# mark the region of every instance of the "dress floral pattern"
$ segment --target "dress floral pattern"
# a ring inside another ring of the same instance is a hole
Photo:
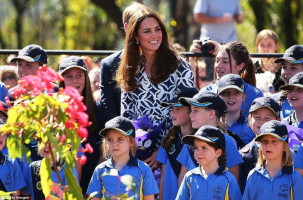
[[[141,67],[139,72],[136,77],[136,81],[141,85],[138,88],[131,92],[127,92],[122,89],[121,100],[121,115],[130,119],[131,120],[135,120],[147,114],[154,126],[164,123],[162,129],[158,139],[160,142],[165,133],[172,125],[170,115],[170,107],[163,107],[159,104],[162,102],[166,102],[170,100],[179,93],[179,89],[183,87],[193,87],[193,74],[189,65],[184,59],[180,59],[180,64],[176,71],[169,76],[166,80],[160,83],[155,85],[151,83],[145,72],[144,67]]]

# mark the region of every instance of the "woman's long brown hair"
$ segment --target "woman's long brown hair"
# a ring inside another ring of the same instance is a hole
[[[167,79],[169,75],[176,71],[179,61],[178,55],[174,49],[171,45],[168,40],[168,35],[165,26],[157,14],[150,9],[146,8],[147,9],[142,9],[133,14],[128,24],[128,30],[126,34],[125,45],[124,49],[125,49],[122,60],[116,74],[115,78],[119,86],[124,90],[129,92],[134,90],[139,86],[135,78],[140,69],[139,66],[144,64],[143,56],[139,55],[141,54],[140,46],[141,45],[137,44],[136,38],[138,34],[138,30],[143,20],[147,18],[155,18],[158,22],[161,28],[162,32],[162,41],[156,53],[155,59],[153,65],[153,76],[151,77],[151,81],[153,84],[157,84]]]

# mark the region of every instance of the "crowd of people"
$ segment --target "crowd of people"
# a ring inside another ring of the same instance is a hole
[[[54,92],[67,86],[75,88],[83,98],[90,123],[87,140],[83,144],[89,143],[93,149],[93,154],[86,152],[87,161],[83,166],[77,161],[72,172],[81,188],[84,199],[93,194],[93,199],[118,199],[117,194],[125,194],[136,199],[152,200],[193,199],[303,199],[300,189],[303,185],[303,147],[302,143],[303,107],[301,101],[303,97],[303,45],[293,45],[286,50],[281,58],[264,58],[252,61],[247,47],[236,39],[232,25],[233,21],[240,23],[243,19],[242,11],[237,1],[233,1],[233,15],[222,12],[222,16],[207,16],[207,9],[214,10],[213,1],[198,0],[194,9],[195,20],[204,23],[222,23],[220,27],[209,24],[201,28],[201,38],[192,42],[190,51],[200,53],[205,36],[213,38],[207,41],[213,48],[209,53],[214,55],[214,60],[208,63],[192,57],[187,59],[181,56],[170,42],[166,28],[158,14],[141,3],[132,3],[123,11],[123,21],[126,34],[124,49],[101,60],[100,67],[92,67],[90,57],[64,56],[59,60],[58,71],[64,79],[55,84]],[[45,199],[41,188],[39,171],[42,158],[50,156],[48,151],[42,148],[38,154],[39,142],[33,140],[28,147],[31,152],[31,163],[21,162],[10,158],[6,144],[6,136],[0,134],[0,190],[12,192],[12,196],[21,196],[36,199]],[[12,91],[18,87],[18,80],[29,75],[36,75],[39,68],[48,62],[46,51],[40,45],[32,44],[21,49],[16,56],[11,59],[9,65],[0,66],[0,99],[5,106],[5,96],[11,101],[17,100]],[[259,53],[277,53],[279,45],[279,37],[274,31],[265,29],[258,34],[256,40],[256,48]],[[134,185],[132,189],[121,183],[120,176],[131,175]],[[230,33],[223,41],[207,34],[223,32],[218,30],[222,28]],[[0,124],[5,124],[8,117],[7,110],[0,110]],[[203,66],[204,73],[198,72],[199,65],[210,65],[213,69],[212,75],[206,72],[207,67]],[[199,74],[212,77],[212,81],[203,82]],[[64,169],[64,162],[57,162],[58,168]],[[59,173],[65,185],[65,176],[63,170]],[[52,176],[52,182],[58,182],[56,176]],[[220,4],[222,9],[227,8],[225,4]],[[228,29],[224,28],[223,22],[227,23]],[[112,177],[112,170],[117,175]]]

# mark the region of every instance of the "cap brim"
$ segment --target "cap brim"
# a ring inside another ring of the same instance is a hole
[[[23,60],[29,62],[38,62],[40,61],[35,61],[32,57],[26,56],[19,56],[14,58],[10,61],[13,62],[17,62],[19,60]]]
[[[206,142],[210,143],[214,143],[215,145],[215,142],[214,142],[209,139],[205,137],[198,136],[192,135],[186,135],[188,136],[184,136],[182,139],[183,143],[191,145],[195,144],[194,143],[194,139],[196,139]]]
[[[163,107],[177,107],[184,106],[182,104],[178,102],[176,103],[163,102],[159,104]]]
[[[274,61],[274,63],[280,63],[286,61],[292,63],[298,64],[303,63],[303,59],[299,60],[294,60],[293,58],[289,57],[281,57],[283,58],[279,58]]]
[[[296,87],[303,88],[303,85],[299,84],[288,84],[290,85],[285,85],[280,87],[279,89],[282,90],[289,90],[291,86],[292,87]]]
[[[62,75],[65,71],[66,71],[72,68],[78,68],[84,71],[88,71],[86,69],[81,66],[70,66],[66,68],[61,71],[58,72]]]
[[[271,107],[263,105],[260,106],[254,109],[249,110],[249,113],[251,113],[261,108],[266,108],[272,111],[275,115],[275,116],[279,118],[278,113],[275,112]]]
[[[117,128],[113,128],[109,127],[110,128],[105,128],[100,131],[99,134],[101,136],[105,137],[107,132],[110,130],[115,130],[119,132],[124,135],[127,135],[128,137],[128,134],[125,133],[126,132],[122,130]],[[129,136],[130,135],[132,134],[129,134]]]
[[[219,94],[225,90],[228,89],[235,89],[243,93],[244,93],[244,87],[243,90],[240,88],[234,85],[230,85],[230,86],[223,87],[219,92]]]
[[[271,133],[262,133],[264,134],[259,134],[261,135],[256,136],[255,141],[261,141],[261,138],[264,136],[269,135],[274,137],[281,141],[287,141],[288,137],[288,135],[284,136],[283,138],[275,134]]]

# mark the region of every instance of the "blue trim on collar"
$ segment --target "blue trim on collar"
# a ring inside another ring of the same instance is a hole
[[[241,111],[240,116],[237,120],[237,123],[240,124],[244,124],[247,120],[247,119],[242,113]]]
[[[220,175],[224,174],[224,173],[226,170],[226,168],[220,165],[218,169],[215,173],[212,174],[216,175]],[[198,174],[198,175],[202,174],[200,168],[201,167],[199,164],[199,166],[193,169],[192,172],[194,174]]]
[[[130,155],[130,158],[127,164],[125,165],[130,166],[139,166],[139,162],[138,159]],[[106,161],[105,160],[105,165],[110,168],[115,168],[114,161],[113,163],[113,159],[111,156],[111,158]]]
[[[292,174],[294,171],[294,166],[292,165],[290,166],[286,166],[282,167],[282,174]],[[264,164],[263,162],[263,165],[260,167],[256,167],[255,169],[258,173],[262,174],[263,172],[264,170],[265,172]]]
[[[0,164],[3,165],[5,164],[6,160],[6,156],[0,151]]]

